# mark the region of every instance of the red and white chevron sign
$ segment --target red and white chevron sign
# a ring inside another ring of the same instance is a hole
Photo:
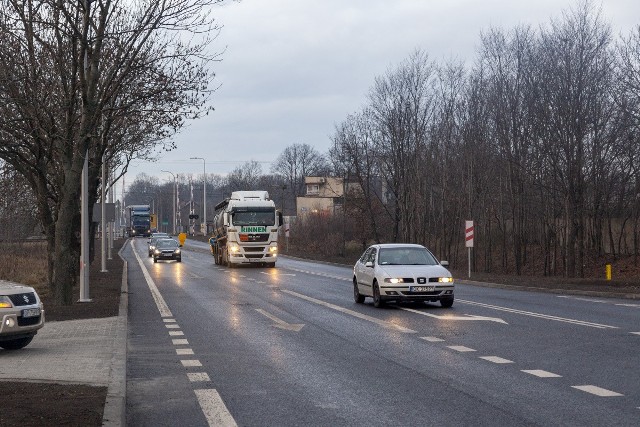
[[[465,221],[465,247],[471,248],[474,247],[474,228],[473,221],[467,221],[469,220]]]

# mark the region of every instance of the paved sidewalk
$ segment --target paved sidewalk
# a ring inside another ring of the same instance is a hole
[[[125,411],[126,387],[126,359],[127,315],[128,304],[127,265],[125,260],[123,268],[119,315],[114,317],[52,322],[47,322],[45,309],[45,326],[41,329],[28,346],[18,351],[0,351],[0,380],[7,380],[41,382],[52,382],[66,384],[78,384],[108,387],[102,426],[126,426]]]

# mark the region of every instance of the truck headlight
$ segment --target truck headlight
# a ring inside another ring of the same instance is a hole
[[[276,253],[278,249],[277,246],[270,246],[269,248],[269,252],[272,253]]]
[[[229,247],[229,251],[235,253],[239,251],[240,249],[238,245],[236,244],[230,244]]]

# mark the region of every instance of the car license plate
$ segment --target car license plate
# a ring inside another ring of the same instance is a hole
[[[36,317],[40,315],[40,309],[38,308],[33,308],[31,309],[26,309],[22,310],[22,317],[25,318]]]
[[[435,291],[435,286],[413,286],[409,288],[411,292],[430,292]]]

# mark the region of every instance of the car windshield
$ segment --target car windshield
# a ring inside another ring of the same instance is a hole
[[[416,247],[400,247],[396,248],[381,248],[379,252],[378,263],[380,265],[437,265],[438,263],[431,253],[427,249]]]
[[[156,243],[156,247],[162,249],[173,248],[178,247],[178,243],[176,241],[172,240],[158,240]]]
[[[275,223],[275,209],[256,210],[248,211],[233,211],[233,224],[239,226],[246,226],[250,225],[259,226],[273,226]]]

